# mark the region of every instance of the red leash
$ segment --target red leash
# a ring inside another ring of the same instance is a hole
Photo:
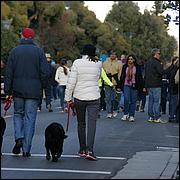
[[[4,101],[5,107],[4,105],[4,109],[5,113],[4,111],[4,116],[5,116],[9,108],[10,108],[13,101],[14,100],[10,97],[9,97]]]
[[[72,110],[72,115],[73,117],[76,116],[74,105],[73,101],[72,103],[68,104],[68,117],[66,129],[66,133],[68,130],[70,117],[70,110]]]

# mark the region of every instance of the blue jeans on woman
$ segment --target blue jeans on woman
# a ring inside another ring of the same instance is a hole
[[[64,85],[58,85],[58,92],[60,100],[60,104],[63,111],[65,107],[64,108],[65,101],[64,103],[65,93],[66,86]]]
[[[161,93],[161,89],[160,87],[158,88],[149,88],[148,91],[149,97],[148,108],[148,112],[149,118],[155,119],[156,120],[160,118],[161,117],[160,110],[160,105]]]
[[[14,100],[14,115],[13,119],[14,125],[14,130],[15,140],[20,139],[22,139],[23,145],[22,150],[23,148],[23,152],[30,152],[33,138],[35,130],[35,124],[36,120],[38,103],[38,99],[31,99],[19,98],[15,97]]]
[[[125,85],[124,88],[124,115],[128,115],[129,113],[129,116],[133,116],[134,118],[136,106],[137,96],[137,92],[139,92],[135,89],[134,89],[130,86]]]

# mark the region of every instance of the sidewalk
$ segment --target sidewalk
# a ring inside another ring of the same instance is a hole
[[[138,152],[132,157],[134,158],[129,159],[127,163],[122,170],[121,170],[111,179],[175,179],[176,177],[177,170],[179,169],[179,150],[174,151],[168,150],[170,151],[161,151],[157,150],[159,151],[148,151]]]

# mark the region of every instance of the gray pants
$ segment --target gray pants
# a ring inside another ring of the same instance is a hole
[[[80,147],[80,150],[87,150],[93,152],[93,148],[95,136],[96,128],[96,123],[98,116],[99,110],[100,100],[84,101],[76,99],[74,99],[74,102],[77,114],[78,128],[78,135]],[[86,139],[86,109],[87,111],[88,118],[87,125],[87,140]],[[86,140],[87,142],[86,144]]]

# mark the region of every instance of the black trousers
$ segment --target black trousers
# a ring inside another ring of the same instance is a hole
[[[100,103],[100,99],[89,101],[84,101],[76,99],[74,99],[74,103],[77,114],[78,128],[78,135],[80,147],[80,150],[87,150],[93,152],[93,148],[94,144],[96,129],[96,122],[98,118],[99,107]],[[86,121],[86,110],[87,112],[87,124]],[[86,123],[87,125],[87,136],[86,133]]]

